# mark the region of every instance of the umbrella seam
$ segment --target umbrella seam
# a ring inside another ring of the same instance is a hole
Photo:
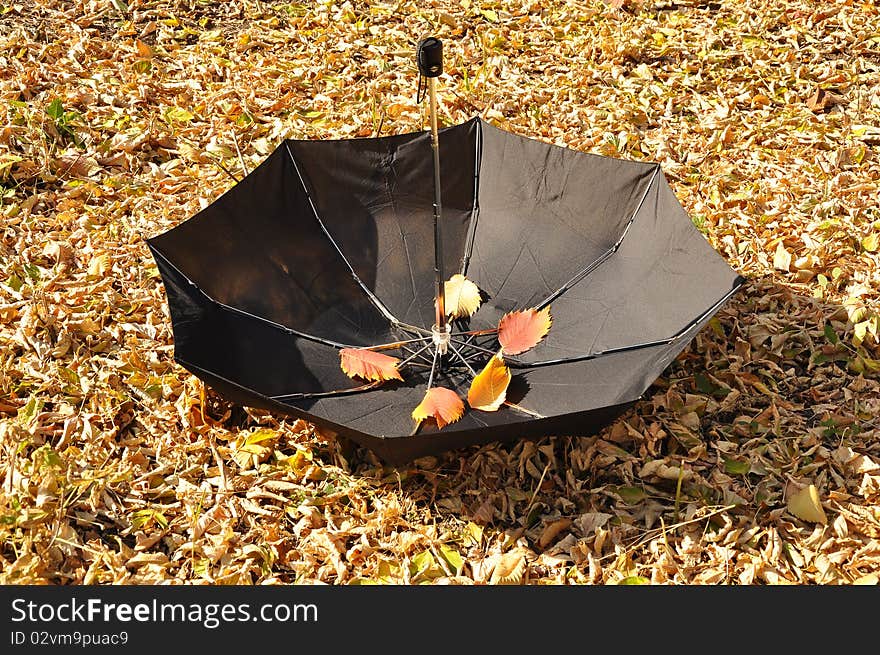
[[[378,387],[380,383],[373,382],[349,389],[335,390],[327,392],[308,392],[272,395],[268,395],[249,388],[234,381],[214,371],[195,364],[181,357],[175,355],[175,361],[185,367],[192,369],[196,369],[201,372],[208,374],[224,382],[249,393],[253,393],[265,399],[283,404],[287,404],[281,399],[295,400],[337,396],[358,393],[362,393]]]
[[[558,298],[593,272],[613,255],[620,247],[635,220],[656,180],[661,167],[657,165],[654,169],[653,173],[639,202],[617,241],[596,259],[578,272],[563,285],[539,304],[535,309],[542,309]]]
[[[479,203],[479,188],[482,163],[482,122],[479,118],[476,123],[477,127],[475,135],[474,186],[472,207],[465,245],[465,250],[463,254],[460,271],[461,275],[466,275],[469,264],[472,254],[479,215],[480,208]]]
[[[153,245],[151,250],[157,255],[192,287],[211,303],[222,309],[262,322],[283,331],[320,344],[336,348],[356,348],[360,347],[323,338],[291,328],[266,318],[229,305],[212,297],[178,268],[160,251]]]
[[[533,362],[526,362],[512,358],[508,361],[509,365],[515,368],[530,368],[565,363],[591,360],[604,356],[664,345],[668,345],[679,339],[708,316],[712,315],[736,293],[744,285],[741,277],[735,286],[710,308],[701,314],[672,336],[663,339],[610,349],[578,356]]]
[[[285,148],[307,198],[315,218],[322,232],[341,258],[353,278],[375,307],[394,325],[401,325],[401,321],[394,316],[360,278],[334,238],[320,217],[310,192],[288,143],[285,141]]]

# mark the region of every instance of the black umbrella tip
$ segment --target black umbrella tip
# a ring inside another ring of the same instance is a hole
[[[435,37],[428,37],[419,42],[417,50],[417,58],[420,74],[428,78],[440,76],[443,72],[442,57],[442,44],[441,40]]]

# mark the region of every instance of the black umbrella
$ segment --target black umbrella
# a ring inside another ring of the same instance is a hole
[[[448,448],[531,436],[593,433],[636,401],[743,282],[699,233],[677,200],[658,165],[587,154],[515,135],[477,118],[442,130],[433,153],[431,132],[331,141],[286,140],[254,171],[195,217],[147,241],[166,287],[174,332],[176,360],[232,402],[298,417],[369,448],[395,464]],[[457,421],[440,429],[430,420],[416,429],[411,414],[430,386],[444,386],[465,397],[472,379],[498,349],[496,326],[507,311],[551,307],[553,327],[534,349],[505,359],[513,374],[504,405],[492,412],[470,409]],[[340,369],[340,348],[376,348],[398,358],[403,379],[380,384],[352,380]],[[448,321],[443,306],[445,273],[464,274],[480,288],[484,302],[471,318]],[[436,112],[430,62],[421,61]]]

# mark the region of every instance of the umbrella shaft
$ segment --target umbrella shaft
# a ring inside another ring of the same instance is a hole
[[[437,103],[434,77],[429,77],[428,83],[430,102],[431,142],[433,154],[434,182],[434,195],[433,212],[435,271],[436,293],[436,326],[441,332],[445,331],[446,321],[445,298],[445,278],[443,268],[443,254],[441,236],[441,200],[439,143],[437,121]]]

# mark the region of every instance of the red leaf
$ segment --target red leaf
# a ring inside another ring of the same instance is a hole
[[[520,311],[509,312],[503,316],[499,323],[498,330],[498,339],[504,354],[513,355],[525,352],[538,344],[550,329],[552,321],[548,307],[539,311],[534,308]]]
[[[441,387],[433,387],[427,391],[423,400],[412,412],[413,419],[418,423],[430,417],[435,419],[440,430],[446,425],[460,419],[464,411],[464,403],[455,392],[449,389]]]
[[[340,349],[340,362],[342,370],[350,377],[358,377],[373,381],[383,381],[392,379],[403,380],[397,368],[400,359],[367,349],[347,349]]]

